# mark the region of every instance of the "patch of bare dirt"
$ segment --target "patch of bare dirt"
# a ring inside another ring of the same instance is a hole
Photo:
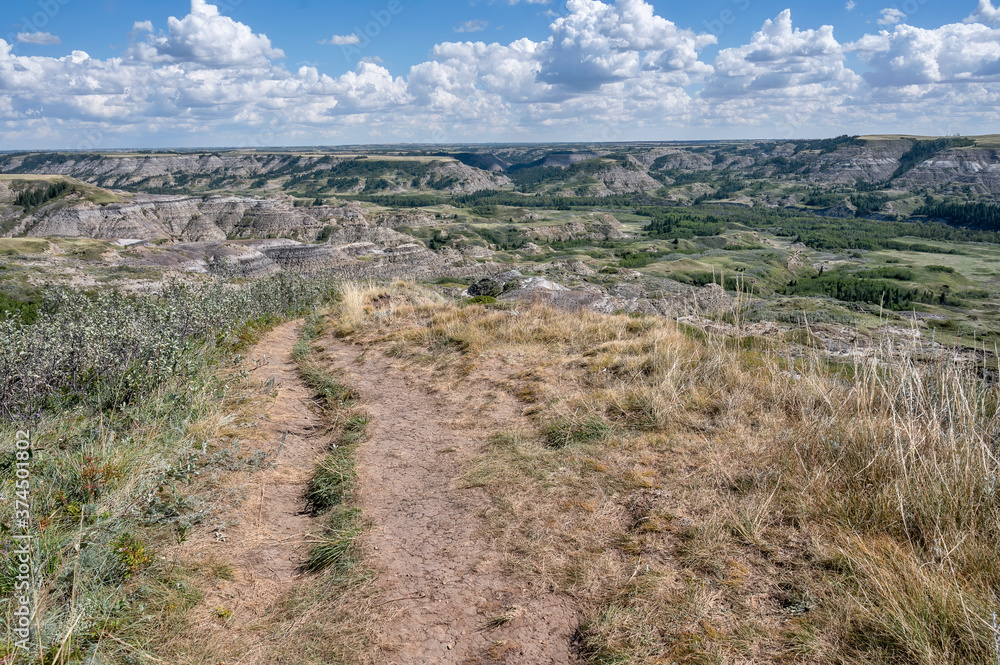
[[[273,387],[276,396],[254,425],[256,438],[267,442],[263,451],[268,455],[264,470],[235,472],[220,481],[219,495],[243,494],[234,514],[223,516],[235,526],[225,530],[197,534],[178,548],[175,556],[190,563],[208,561],[225,572],[205,593],[204,600],[192,616],[199,635],[185,651],[224,655],[246,665],[269,662],[264,654],[270,647],[258,622],[275,610],[300,579],[302,567],[308,553],[308,538],[313,522],[306,512],[305,491],[315,464],[330,443],[320,418],[309,406],[313,395],[301,379],[291,355],[301,326],[300,321],[283,324],[267,334],[249,355],[262,363],[252,376],[266,389]],[[245,450],[241,454],[244,458],[254,452]]]
[[[491,434],[521,415],[510,399],[492,390],[491,382],[473,377],[450,386],[437,385],[426,373],[392,364],[387,357],[326,337],[325,358],[362,397],[361,402],[372,417],[368,438],[360,450],[358,464],[358,497],[364,518],[372,526],[361,541],[366,561],[377,571],[378,605],[387,613],[374,662],[393,665],[494,663],[547,664],[574,662],[572,642],[578,621],[577,611],[570,599],[544,588],[532,588],[503,567],[500,557],[481,536],[482,515],[491,504],[485,490],[468,488],[461,479]]]

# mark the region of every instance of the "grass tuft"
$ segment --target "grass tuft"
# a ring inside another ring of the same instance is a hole
[[[360,510],[340,506],[332,510],[327,516],[327,524],[323,532],[312,547],[306,566],[308,572],[314,573],[333,568],[339,573],[347,573],[359,563],[355,551],[355,542],[361,531],[358,525]]]
[[[581,421],[562,419],[554,421],[545,426],[542,432],[547,445],[552,448],[559,449],[574,445],[590,444],[607,439],[611,433],[611,427],[601,419],[595,418],[589,418]]]
[[[368,415],[356,409],[357,392],[345,386],[329,374],[315,358],[314,342],[322,333],[327,313],[317,312],[306,320],[298,343],[292,353],[303,378],[323,400],[327,418],[335,423],[338,434],[328,453],[318,465],[311,478],[307,489],[306,498],[310,513],[324,519],[322,531],[311,549],[305,569],[313,574],[331,568],[339,575],[354,576],[359,562],[354,552],[355,542],[361,531],[359,524],[360,511],[352,507],[352,496],[356,483],[355,459],[358,445],[364,440],[370,420]]]

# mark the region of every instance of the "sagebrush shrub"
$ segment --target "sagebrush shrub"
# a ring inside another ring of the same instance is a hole
[[[91,293],[59,287],[47,292],[35,322],[29,323],[14,315],[0,320],[0,417],[15,422],[33,421],[44,412],[55,412],[82,401],[103,410],[114,409],[142,397],[168,376],[186,375],[197,361],[192,351],[201,346],[240,344],[239,332],[246,324],[301,313],[332,293],[333,276],[305,276],[285,273],[240,283],[217,280],[195,285],[172,281],[153,294],[129,295],[114,291]]]

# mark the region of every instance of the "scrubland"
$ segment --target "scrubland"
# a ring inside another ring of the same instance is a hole
[[[165,554],[210,519],[225,531],[225,518],[213,510],[234,498],[218,495],[218,474],[259,469],[269,462],[255,435],[254,422],[271,389],[254,384],[242,354],[274,323],[315,308],[332,295],[332,282],[322,276],[305,280],[291,274],[234,285],[217,282],[196,286],[173,284],[150,296],[129,296],[110,291],[88,294],[68,289],[49,291],[30,322],[17,315],[0,320],[0,439],[13,443],[16,429],[31,435],[30,517],[25,531],[34,537],[31,567],[33,649],[27,654],[14,649],[13,619],[18,563],[14,556],[15,452],[5,443],[0,484],[0,594],[4,598],[0,653],[23,662],[52,663],[95,662],[147,662],[157,643],[184,623],[185,613],[199,601],[199,584],[231,574],[225,566],[207,559],[197,568],[180,566]]]

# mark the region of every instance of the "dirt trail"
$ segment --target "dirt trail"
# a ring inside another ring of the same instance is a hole
[[[230,567],[232,580],[217,580],[195,612],[201,639],[192,640],[207,645],[210,650],[241,654],[240,664],[268,663],[264,654],[269,647],[259,628],[259,620],[272,611],[300,577],[308,547],[307,540],[313,522],[305,512],[305,491],[315,464],[329,445],[320,417],[309,407],[313,394],[302,381],[292,358],[292,350],[298,339],[301,320],[281,325],[266,335],[248,357],[267,362],[253,373],[253,380],[276,391],[276,396],[255,425],[267,443],[264,450],[273,462],[270,467],[252,474],[241,472],[231,474],[220,489],[220,494],[233,491],[244,493],[245,497],[233,518],[238,524],[225,532],[204,535],[180,546],[179,555],[190,560],[209,557]]]
[[[321,457],[330,441],[323,436],[322,419],[308,406],[314,395],[301,379],[292,357],[292,350],[299,338],[300,321],[279,326],[264,338],[255,350],[256,357],[267,356],[267,364],[257,371],[257,380],[269,384],[272,380],[278,395],[260,425],[273,445],[277,444],[277,453],[273,467],[260,473],[255,479],[259,484],[259,495],[250,498],[247,507],[250,519],[243,521],[243,529],[249,537],[241,538],[246,548],[237,560],[253,579],[262,578],[279,587],[290,583],[300,574],[306,555],[306,536],[311,527],[311,519],[305,512],[305,492],[317,460]]]
[[[372,525],[363,542],[366,558],[379,574],[380,604],[388,611],[376,662],[395,665],[424,664],[518,663],[527,664],[574,663],[571,646],[578,615],[569,600],[542,589],[528,589],[503,571],[497,556],[478,535],[489,499],[483,490],[461,488],[458,480],[481,450],[490,429],[519,414],[486,384],[468,379],[447,394],[432,394],[427,378],[390,364],[386,357],[326,337],[325,358],[343,374],[345,382],[362,393],[362,404],[372,417],[369,436],[358,455],[359,499],[365,520]]]
[[[579,617],[569,600],[542,589],[529,588],[504,572],[498,557],[478,535],[489,499],[483,490],[462,488],[460,481],[490,432],[520,415],[514,403],[493,392],[491,384],[468,379],[446,394],[432,392],[427,378],[389,363],[385,356],[325,337],[324,357],[345,383],[361,392],[361,404],[372,418],[358,461],[358,497],[368,531],[361,541],[366,565],[377,572],[377,597],[370,603],[382,623],[367,662],[380,665],[504,663],[530,665],[574,663],[571,645]],[[291,356],[302,322],[290,322],[268,333],[248,356],[269,361],[253,373],[254,381],[277,392],[255,425],[274,464],[260,472],[231,472],[218,487],[221,505],[235,505],[234,514],[225,514],[238,523],[223,534],[202,533],[177,548],[177,557],[191,561],[213,561],[231,568],[231,579],[217,579],[193,613],[196,635],[178,636],[183,662],[238,662],[242,665],[264,665],[279,648],[272,623],[284,600],[297,587],[314,523],[304,511],[306,486],[316,463],[331,444],[320,417],[311,407],[312,393],[301,379]],[[235,502],[223,500],[223,495],[243,497]]]

